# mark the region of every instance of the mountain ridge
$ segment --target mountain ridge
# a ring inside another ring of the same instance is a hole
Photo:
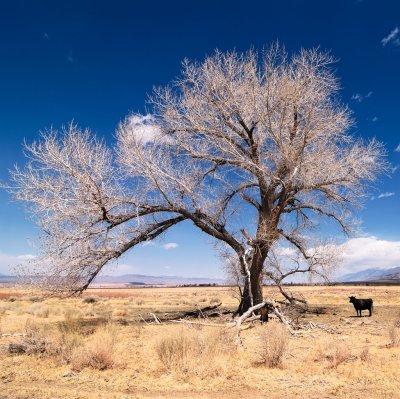
[[[340,282],[374,281],[387,280],[400,280],[400,267],[395,267],[393,268],[385,269],[373,268],[365,269],[357,272],[349,273],[339,277],[338,280]]]

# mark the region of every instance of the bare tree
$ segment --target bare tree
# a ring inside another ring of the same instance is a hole
[[[375,140],[365,143],[349,134],[351,123],[350,112],[337,98],[339,84],[330,67],[333,60],[329,55],[315,50],[303,50],[290,58],[277,44],[260,56],[251,50],[245,54],[217,52],[202,63],[183,62],[182,75],[171,87],[156,89],[152,98],[153,115],[132,115],[119,124],[116,134],[116,145],[112,150],[88,132],[70,124],[61,134],[54,132],[43,133],[41,140],[25,147],[29,161],[26,168],[12,171],[14,186],[11,190],[17,199],[30,203],[44,234],[42,245],[44,258],[39,261],[47,267],[52,284],[77,292],[84,290],[106,264],[141,242],[154,239],[178,223],[188,221],[221,243],[237,257],[242,275],[246,277],[239,311],[243,313],[254,304],[262,302],[262,281],[265,264],[273,265],[273,248],[291,248],[295,263],[269,275],[277,284],[295,273],[323,273],[328,267],[329,257],[319,255],[309,233],[317,228],[319,218],[331,219],[346,233],[351,227],[350,211],[363,199],[366,184],[374,180],[385,167],[382,145]]]

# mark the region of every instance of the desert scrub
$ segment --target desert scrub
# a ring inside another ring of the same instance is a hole
[[[388,332],[390,341],[389,346],[394,347],[395,347],[400,345],[400,318],[396,320],[389,326],[389,328]]]
[[[283,363],[288,350],[289,340],[289,334],[286,327],[282,323],[269,322],[263,330],[261,336],[261,351],[262,363],[266,366],[270,368],[283,368]]]
[[[50,313],[50,309],[49,306],[38,302],[36,302],[29,306],[26,312],[36,317],[47,318],[48,318]]]
[[[210,304],[218,304],[222,303],[221,299],[218,297],[212,297],[210,300]]]
[[[116,330],[116,328],[111,324],[107,324],[99,328],[83,345],[75,347],[71,353],[70,362],[72,369],[76,371],[80,371],[87,367],[100,370],[108,369],[113,367],[115,363]]]
[[[64,314],[64,320],[58,323],[58,330],[59,334],[58,339],[59,344],[58,353],[61,361],[65,363],[69,363],[72,355],[76,348],[82,346],[83,338],[80,332],[82,324],[82,319],[79,313],[74,312],[70,310]]]
[[[371,360],[370,359],[369,347],[365,346],[361,351],[359,356],[360,360],[365,361]]]
[[[93,304],[97,302],[97,299],[93,297],[87,297],[83,299],[83,303],[89,304]]]
[[[324,360],[328,360],[328,368],[336,368],[340,365],[351,359],[352,357],[351,349],[347,343],[333,338],[327,340],[318,348],[316,361]],[[362,356],[368,357],[368,352]]]
[[[174,331],[160,339],[156,344],[155,349],[158,357],[164,369],[169,372],[174,372],[178,374],[191,375],[206,377],[217,375],[221,372],[221,365],[227,361],[225,357],[228,353],[231,357],[236,352],[237,348],[234,336],[231,330],[211,327],[207,329],[203,328],[198,329],[182,327],[178,332]]]

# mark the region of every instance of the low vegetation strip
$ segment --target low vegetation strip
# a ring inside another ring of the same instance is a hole
[[[367,297],[366,287],[336,287],[297,287],[298,292],[310,302],[310,309],[325,309],[298,314],[298,321],[304,327],[299,334],[291,335],[277,319],[271,319],[262,325],[255,319],[242,327],[241,336],[242,345],[238,345],[234,328],[225,328],[232,315],[223,315],[207,318],[207,308],[210,313],[220,309],[235,309],[235,300],[229,288],[218,287],[132,290],[132,296],[115,296],[97,295],[98,291],[93,291],[83,298],[45,298],[22,292],[15,301],[0,300],[0,378],[3,394],[9,399],[42,399],[79,397],[83,399],[105,398],[105,393],[118,399],[133,397],[237,397],[247,394],[253,397],[269,397],[308,398],[331,397],[354,398],[362,392],[367,398],[395,397],[400,390],[400,378],[398,364],[400,357],[400,312],[399,289],[394,287],[374,287],[369,293],[374,299],[375,311],[371,317],[356,317],[353,306],[348,300],[348,296]],[[140,316],[162,315],[164,309],[176,314],[194,312],[180,323],[163,320],[159,323],[150,317],[144,321]],[[270,287],[265,289],[265,297],[273,298],[278,294]]]

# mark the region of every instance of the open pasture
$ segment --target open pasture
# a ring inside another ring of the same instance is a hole
[[[232,289],[223,287],[113,289],[89,290],[82,297],[62,299],[52,298],[43,299],[40,294],[11,289],[0,289],[0,398],[38,399],[63,398],[89,399],[100,398],[185,397],[190,398],[232,398],[245,396],[255,398],[400,398],[400,287],[307,286],[292,288],[293,292],[300,294],[308,301],[313,312],[298,316],[303,330],[291,336],[274,320],[262,325],[258,322],[246,324],[241,334],[243,345],[238,345],[234,328],[223,327],[230,319],[229,315],[199,321],[208,325],[197,324],[197,319],[190,319],[190,323],[165,322],[157,323],[152,313],[162,320],[167,312],[188,311],[222,303],[221,309],[235,309],[238,302]],[[353,306],[347,301],[350,295],[374,298],[374,312],[372,317],[357,317]],[[279,295],[273,288],[265,288],[264,297],[279,299]]]

